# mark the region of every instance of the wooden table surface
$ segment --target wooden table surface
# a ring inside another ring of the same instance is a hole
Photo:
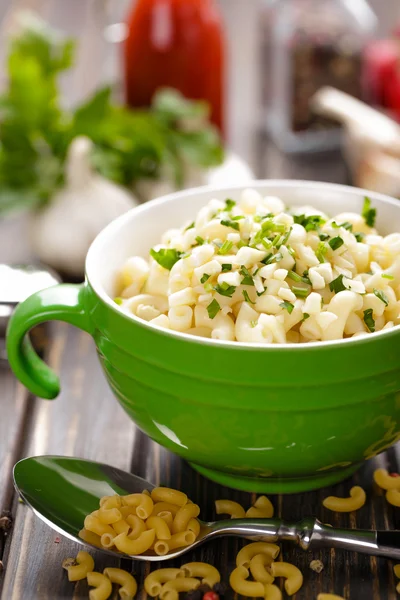
[[[48,362],[61,375],[62,391],[58,399],[52,402],[31,397],[15,379],[6,363],[0,364],[0,513],[11,511],[13,526],[8,533],[0,530],[0,597],[4,600],[53,600],[87,598],[88,591],[85,582],[69,583],[61,564],[65,557],[74,556],[79,549],[78,545],[58,535],[33,515],[30,509],[19,502],[13,490],[11,471],[13,464],[22,457],[45,454],[66,455],[101,461],[132,472],[156,484],[160,483],[181,489],[202,506],[202,518],[215,518],[213,503],[216,498],[231,498],[249,506],[255,495],[221,487],[201,477],[184,462],[152,441],[135,427],[114,399],[101,371],[93,342],[88,335],[67,325],[53,323],[49,330],[51,334],[46,353]],[[387,504],[382,493],[372,485],[372,471],[380,465],[394,472],[399,470],[398,448],[394,447],[363,466],[353,478],[328,489],[291,496],[270,496],[278,516],[293,520],[306,515],[315,515],[335,527],[400,529],[399,510]],[[319,592],[332,592],[353,600],[394,600],[396,596],[392,562],[347,552],[330,550],[306,553],[288,544],[283,544],[282,559],[297,564],[304,573],[304,586],[293,598],[297,600],[314,600]],[[250,130],[245,141],[253,150],[253,167],[259,177],[285,177],[347,182],[346,170],[339,154],[332,154],[299,158],[282,157],[262,136],[254,136]],[[28,4],[39,6],[46,17],[82,38],[84,32],[101,25],[100,17],[93,18],[93,2],[44,0]],[[32,260],[26,238],[26,220],[20,218],[0,222],[0,262]],[[224,539],[210,543],[174,563],[178,565],[189,560],[204,560],[218,567],[226,583],[234,566],[235,555],[242,544],[240,540]],[[368,496],[367,505],[356,513],[342,515],[331,513],[322,507],[322,499],[329,494],[345,496],[353,484],[364,486]],[[149,565],[122,560],[120,565],[135,574],[139,583],[138,599],[147,598],[142,586],[144,576],[149,572]],[[118,561],[100,553],[95,554],[96,570],[117,565]],[[319,575],[308,567],[314,557],[323,561],[324,569]],[[90,85],[81,75],[86,71],[82,66],[72,76],[79,85]],[[88,37],[81,43],[92,51],[99,42]],[[0,18],[4,16],[4,4],[0,3]],[[228,591],[228,600],[236,595]]]

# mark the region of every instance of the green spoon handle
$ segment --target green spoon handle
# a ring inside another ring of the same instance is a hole
[[[7,357],[11,367],[21,382],[34,394],[43,398],[52,399],[58,395],[60,388],[58,376],[41,360],[34,350],[27,334],[29,330],[41,323],[51,320],[60,320],[72,324],[89,333],[93,333],[93,326],[84,307],[84,285],[61,284],[35,293],[17,306],[10,320],[7,331]]]

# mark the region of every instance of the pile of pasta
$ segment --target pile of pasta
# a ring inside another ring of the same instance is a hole
[[[187,495],[180,491],[165,487],[156,487],[150,492],[146,490],[142,492],[123,496],[116,495],[103,497],[100,501],[100,507],[85,518],[84,527],[79,533],[80,538],[100,548],[114,549],[129,555],[138,555],[151,551],[161,556],[165,555],[172,550],[193,544],[200,533],[200,524],[197,518],[200,511],[199,506],[188,499]]]
[[[124,312],[166,329],[219,340],[259,343],[304,343],[314,341],[325,341],[365,335],[400,324],[400,232],[383,236],[374,228],[376,211],[366,197],[362,213],[341,213],[332,218],[310,206],[285,209],[284,203],[277,197],[262,197],[254,188],[243,191],[238,201],[213,199],[199,211],[193,222],[164,233],[160,244],[151,249],[148,258],[133,256],[127,260],[118,273],[115,301]]]

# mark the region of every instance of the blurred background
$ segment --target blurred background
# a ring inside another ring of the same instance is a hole
[[[0,262],[42,262],[66,279],[82,280],[85,252],[100,229],[128,208],[172,190],[208,183],[245,182],[254,177],[314,179],[358,185],[400,197],[400,3],[396,0],[71,0],[0,0]]]

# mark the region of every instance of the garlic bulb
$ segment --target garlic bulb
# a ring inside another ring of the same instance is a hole
[[[78,277],[83,276],[86,254],[90,245],[99,232],[111,221],[139,203],[134,196],[121,187],[111,182],[92,170],[90,162],[92,143],[87,137],[77,137],[71,142],[66,163],[66,186],[56,193],[50,204],[34,214],[31,220],[31,241],[33,249],[41,261],[66,274]]]

